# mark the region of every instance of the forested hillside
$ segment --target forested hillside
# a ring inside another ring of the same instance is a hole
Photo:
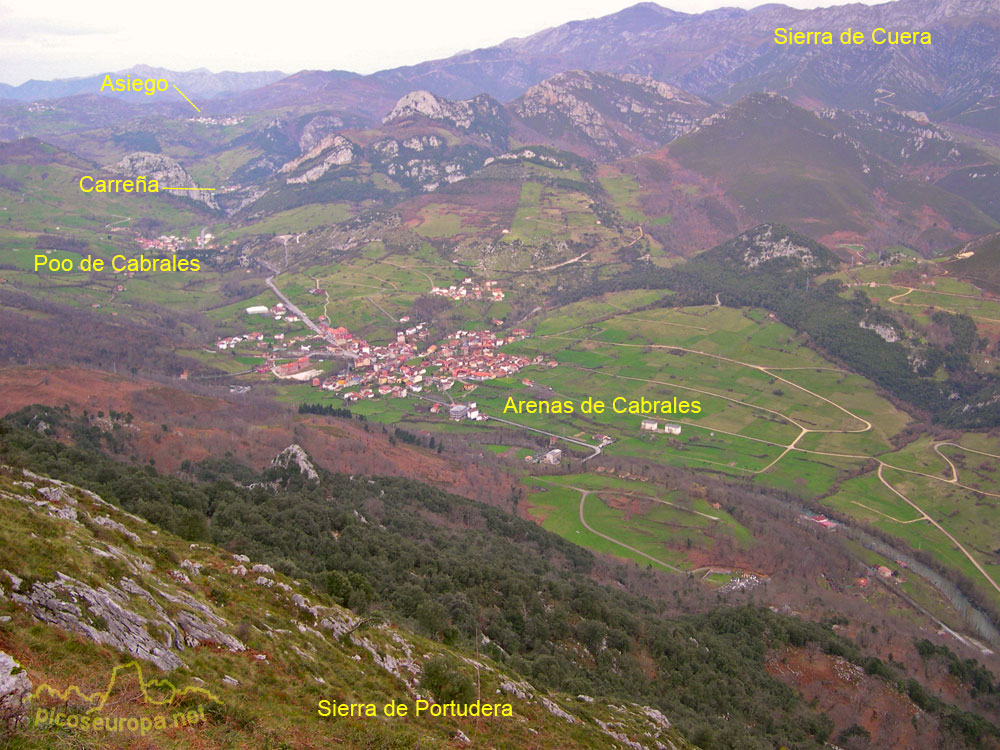
[[[480,648],[505,666],[548,687],[564,691],[647,702],[668,712],[685,735],[705,748],[811,747],[827,741],[833,724],[765,668],[769,653],[787,647],[804,648],[848,660],[912,698],[921,687],[898,666],[869,655],[828,627],[753,606],[719,607],[700,614],[664,617],[664,604],[593,580],[594,555],[534,525],[503,512],[408,480],[329,474],[307,463],[276,465],[259,475],[227,460],[188,467],[189,480],[159,474],[151,467],[128,466],[109,459],[102,450],[114,445],[116,435],[58,409],[34,407],[4,418],[0,438],[0,460],[75,483],[193,542],[210,542],[267,562],[288,576],[305,578],[335,601],[369,617],[380,611],[443,643]],[[978,743],[1000,734],[989,722],[920,692],[925,706],[956,741]]]

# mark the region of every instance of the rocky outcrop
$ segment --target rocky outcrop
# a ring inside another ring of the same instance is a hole
[[[13,728],[22,723],[27,713],[27,703],[32,690],[32,685],[26,673],[17,661],[7,653],[0,651],[0,725],[5,725],[9,728]]]
[[[122,590],[110,585],[96,589],[60,572],[54,581],[46,582],[35,582],[25,591],[16,590],[10,597],[38,620],[78,633],[92,640],[148,661],[166,671],[178,668],[182,665],[180,658],[165,645],[153,638],[147,628],[151,621],[129,609],[129,596]]]
[[[419,134],[401,140],[384,139],[372,144],[373,163],[396,181],[403,185],[428,191],[436,190],[441,184],[461,181],[474,172],[483,162],[483,158],[491,152],[484,147],[467,146],[458,148],[450,148],[443,138],[432,134]]]
[[[107,167],[108,171],[121,176],[133,178],[143,176],[148,180],[155,179],[158,183],[160,191],[186,198],[201,203],[215,211],[219,208],[211,191],[190,189],[171,191],[163,188],[194,188],[199,187],[183,167],[174,159],[165,155],[146,152],[134,152],[125,156],[118,162]]]
[[[562,169],[566,168],[566,164],[562,161],[549,154],[529,148],[522,148],[520,150],[504,153],[494,157],[490,157],[485,160],[483,164],[484,167],[497,162],[506,162],[523,161],[540,163],[540,164],[558,169]]]
[[[125,527],[125,526],[115,521],[105,514],[91,519],[97,525],[113,530],[137,544],[140,542],[139,536]]]
[[[351,141],[340,135],[329,135],[299,157],[284,164],[280,169],[280,173],[292,173],[311,162],[317,162],[301,173],[287,178],[286,183],[291,184],[300,184],[314,182],[324,175],[332,168],[353,163],[359,157],[359,150]]]
[[[878,110],[874,112],[825,109],[816,113],[820,118],[831,123],[859,146],[898,165],[907,166],[919,166],[928,164],[952,166],[982,164],[989,158],[973,145],[958,141],[951,133],[934,125],[923,112],[907,111]]]
[[[793,234],[779,226],[766,223],[740,235],[729,243],[735,245],[741,265],[748,269],[756,269],[775,260],[783,259],[795,261],[805,268],[825,268],[831,264],[836,265],[836,260],[829,251],[808,238]]]
[[[510,106],[513,113],[535,131],[557,143],[585,147],[599,157],[616,158],[634,153],[641,149],[661,145],[695,128],[698,122],[713,111],[713,107],[695,95],[660,81],[632,74],[617,75],[584,71],[570,71],[555,76],[530,88]]]
[[[109,580],[98,586],[59,571],[52,580],[30,580],[3,570],[9,588],[0,587],[0,598],[7,598],[36,619],[149,662],[166,671],[182,667],[179,651],[208,643],[236,652],[246,649],[240,640],[224,631],[230,624],[214,613],[210,607],[168,582],[170,578],[186,583],[191,582],[183,572],[171,569],[162,580],[156,577],[153,566],[139,555],[129,554],[104,540],[92,536],[80,549],[99,558],[118,560],[135,576],[143,576],[147,587],[124,575],[116,582]],[[0,497],[16,500],[42,512],[69,522],[77,534],[88,534],[99,529],[107,529],[122,536],[138,548],[142,543],[141,537],[110,515],[141,521],[109,504],[94,493],[28,472],[22,472],[33,481],[12,482],[22,493],[0,492]],[[185,559],[180,566],[199,575],[204,564]],[[7,472],[17,471],[2,467]]]
[[[901,336],[894,326],[883,322],[871,322],[864,320],[860,320],[858,324],[861,328],[873,331],[875,333],[887,343],[894,343],[900,340]]]
[[[392,110],[383,120],[383,124],[391,124],[414,118],[425,118],[481,138],[496,147],[500,148],[506,145],[509,126],[509,116],[500,103],[488,95],[481,95],[468,100],[454,101],[437,96],[429,91],[417,90],[404,95],[396,104]]]
[[[295,465],[303,476],[310,480],[319,481],[319,475],[305,450],[297,444],[292,444],[286,448],[272,460],[272,465],[282,467],[287,469],[291,465]],[[256,565],[253,572],[257,571]]]
[[[303,154],[309,151],[327,137],[334,134],[338,130],[344,127],[344,121],[340,116],[326,114],[313,117],[303,129],[298,139],[299,150]]]

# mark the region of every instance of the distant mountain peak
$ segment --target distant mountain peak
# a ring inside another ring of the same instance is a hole
[[[383,120],[383,124],[395,124],[414,118],[425,118],[466,133],[480,137],[496,147],[505,147],[509,125],[509,116],[503,106],[491,96],[483,94],[464,100],[449,100],[425,90],[416,90],[408,93],[398,100],[392,110]]]
[[[391,112],[383,119],[383,124],[415,116],[422,116],[432,120],[444,120],[461,129],[469,130],[478,115],[486,113],[493,114],[502,109],[500,103],[487,95],[480,95],[471,99],[455,101],[449,100],[425,90],[415,90],[404,95],[396,104]]]
[[[645,148],[659,146],[694,128],[714,107],[698,97],[677,87],[649,77],[630,73],[606,73],[578,70],[571,70],[556,75],[529,88],[523,96],[510,105],[514,114],[537,132],[547,136],[561,147],[579,144],[596,156],[617,158]]]

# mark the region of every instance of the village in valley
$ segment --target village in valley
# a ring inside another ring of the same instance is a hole
[[[305,383],[338,395],[347,403],[379,397],[405,398],[433,388],[446,393],[458,383],[470,391],[479,382],[514,375],[529,365],[554,367],[556,363],[540,356],[532,358],[502,352],[502,346],[528,338],[528,330],[516,327],[506,332],[457,330],[435,343],[429,343],[432,334],[426,322],[411,324],[409,316],[403,316],[394,340],[382,344],[371,343],[342,326],[332,327],[321,322],[322,335],[315,332],[297,335],[281,332],[270,335],[257,331],[221,338],[215,342],[216,351],[259,356],[261,362],[251,370],[258,375],[270,375],[277,379]],[[271,307],[262,305],[247,307],[245,312],[248,317],[267,316],[273,321],[294,324],[302,319],[280,302]],[[484,291],[495,298],[503,293],[492,281],[479,286],[466,279],[459,292],[440,290],[477,299]],[[332,360],[346,364],[336,372],[326,375],[320,364]],[[468,408],[460,418],[478,419],[478,411]]]

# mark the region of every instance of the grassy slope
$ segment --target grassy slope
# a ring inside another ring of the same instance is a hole
[[[55,518],[29,503],[42,497],[12,483],[23,479],[10,471],[0,475],[1,507],[6,520],[0,532],[0,567],[22,578],[20,592],[62,573],[98,589],[128,575],[148,590],[171,617],[194,607],[177,602],[186,595],[224,619],[223,632],[242,638],[249,650],[238,654],[209,644],[178,652],[185,666],[167,675],[179,687],[198,685],[214,693],[219,702],[188,700],[184,708],[206,707],[209,720],[202,726],[168,730],[146,738],[160,748],[361,747],[448,747],[459,730],[477,745],[552,747],[607,747],[608,739],[594,721],[622,721],[621,731],[649,743],[652,726],[635,708],[615,711],[601,701],[587,704],[561,696],[552,697],[580,719],[575,724],[557,717],[536,700],[523,700],[503,694],[499,684],[507,678],[485,659],[480,673],[484,701],[513,702],[515,717],[494,719],[388,718],[324,718],[317,715],[317,700],[384,704],[394,700],[411,704],[425,690],[409,688],[373,660],[377,653],[406,661],[410,650],[418,664],[443,653],[460,660],[469,657],[390,626],[360,625],[353,638],[337,638],[291,600],[299,593],[322,608],[323,615],[336,621],[353,617],[301,583],[267,573],[277,585],[266,587],[254,582],[259,574],[235,575],[233,556],[208,545],[191,545],[71,488],[78,521]],[[0,612],[12,619],[0,625],[0,647],[22,663],[34,685],[47,683],[62,691],[74,683],[91,692],[106,686],[111,667],[131,657],[36,620],[8,599],[0,596]],[[79,746],[80,735],[70,728],[27,727],[13,739],[17,748],[66,748]],[[143,716],[156,711],[143,704],[133,684],[126,683],[104,716]],[[203,565],[199,574],[186,569],[190,583],[172,579],[182,559]],[[135,739],[127,734],[103,738],[99,747],[134,747]],[[108,515],[138,537],[96,525],[91,519]],[[155,620],[150,604],[134,597],[125,605]],[[470,680],[476,676],[474,666],[467,662],[457,668]],[[162,675],[152,665],[142,665],[146,680]],[[84,614],[99,631],[106,625],[85,608]],[[672,731],[659,736],[684,746]],[[236,686],[222,679],[227,675],[240,683]],[[4,576],[5,591],[13,588]],[[37,486],[49,484],[33,477]]]

